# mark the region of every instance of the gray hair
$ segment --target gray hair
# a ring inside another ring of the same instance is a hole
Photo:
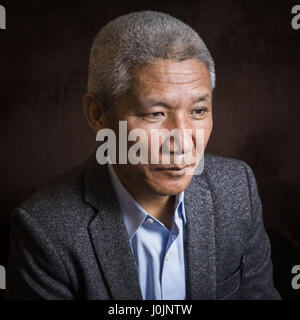
[[[106,110],[110,108],[118,97],[126,92],[130,87],[130,82],[132,78],[130,72],[135,66],[151,64],[156,59],[172,59],[179,61],[195,58],[199,60],[206,65],[209,70],[212,90],[215,86],[215,71],[214,62],[208,49],[203,41],[193,29],[179,20],[167,14],[153,11],[140,11],[121,16],[110,22],[104,27],[100,31],[94,40],[90,55],[88,82],[88,91],[94,94]]]

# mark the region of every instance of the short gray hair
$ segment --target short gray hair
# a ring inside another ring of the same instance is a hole
[[[130,84],[132,77],[130,73],[135,66],[151,64],[156,59],[172,59],[178,61],[196,58],[206,65],[209,70],[212,90],[215,86],[215,69],[214,62],[209,51],[197,32],[187,25],[179,20],[167,14],[153,11],[140,11],[121,16],[110,22],[99,31],[93,43],[90,55],[88,82],[88,92],[94,93],[97,98],[106,110],[110,108],[118,97],[123,94],[130,88]]]

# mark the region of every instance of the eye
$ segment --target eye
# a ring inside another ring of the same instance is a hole
[[[162,115],[163,117],[163,113],[161,112],[154,112],[156,113],[152,113],[151,115],[153,118],[157,118],[156,119],[161,117]]]
[[[191,115],[196,118],[200,118],[204,116],[204,114],[208,112],[208,108],[204,107],[200,108],[194,109],[191,111]]]
[[[164,115],[164,113],[162,112],[153,112],[155,113],[145,114],[143,117],[148,120],[153,121],[157,120],[161,120]]]

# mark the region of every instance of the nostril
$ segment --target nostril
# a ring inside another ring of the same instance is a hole
[[[170,153],[174,155],[181,155],[184,153],[180,150],[176,150],[178,151],[174,150],[176,151],[171,150]]]

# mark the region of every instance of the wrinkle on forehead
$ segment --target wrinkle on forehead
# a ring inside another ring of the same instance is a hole
[[[207,67],[200,61],[193,59],[183,61],[179,62],[168,60],[158,60],[154,63],[141,69],[137,69],[133,78],[134,84],[140,87],[144,87],[150,84],[157,85],[176,85],[174,86],[183,85],[189,85],[195,83],[199,81],[204,83],[210,87],[210,78],[209,73]]]
[[[210,74],[206,66],[197,60],[190,59],[182,62],[178,62],[170,60],[163,60],[153,64],[135,70],[131,89],[128,94],[135,100],[138,105],[148,104],[147,101],[151,100],[164,101],[169,105],[186,107],[198,99],[202,96],[207,95],[207,100],[211,100]]]
[[[199,79],[199,78],[191,80],[192,81],[181,81],[177,82],[176,80],[176,82],[170,81],[160,81],[159,77],[158,79],[149,80],[145,79],[143,79],[143,83],[157,83],[157,82],[161,84],[175,84],[173,85],[188,84],[194,83],[200,80]],[[140,85],[139,83],[136,84]]]

